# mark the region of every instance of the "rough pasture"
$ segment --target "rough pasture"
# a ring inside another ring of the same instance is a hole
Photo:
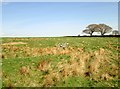
[[[2,59],[3,67],[2,65],[3,70],[2,70],[1,74],[3,78],[3,86],[6,87],[28,87],[59,86],[67,86],[92,87],[90,86],[97,87],[101,87],[99,86],[108,87],[118,87],[118,62],[119,64],[118,57],[119,47],[118,38],[101,38],[103,37],[79,38],[59,37],[57,38],[5,38],[1,39],[3,40],[1,45],[2,49],[2,53],[0,55]],[[65,44],[63,43],[68,43],[65,48],[61,47],[62,46],[55,46],[58,44]],[[11,43],[15,43],[11,45],[8,44]]]

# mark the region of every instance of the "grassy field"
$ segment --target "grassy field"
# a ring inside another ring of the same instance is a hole
[[[119,50],[118,38],[113,37],[115,38],[109,37],[110,38],[94,37],[63,37],[53,37],[49,38],[2,38],[2,45],[1,43],[2,50],[2,54],[0,54],[2,58],[2,70],[3,70],[0,74],[2,77],[3,87],[56,87],[54,86],[61,87],[113,87],[118,87],[118,66],[119,62],[118,57]]]

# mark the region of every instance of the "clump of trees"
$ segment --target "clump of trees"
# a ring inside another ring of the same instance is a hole
[[[83,30],[84,33],[89,34],[91,35],[89,36],[92,36],[94,32],[100,32],[102,36],[107,33],[111,32],[112,31],[112,27],[109,26],[105,24],[91,24],[87,26],[85,30]]]
[[[112,30],[112,35],[120,35],[120,32],[118,30],[114,30],[113,32]]]
[[[83,30],[84,33],[89,34],[90,34],[91,37],[93,33],[93,32],[97,32],[99,29],[98,30],[98,25],[96,24],[91,24],[87,26],[85,30]]]

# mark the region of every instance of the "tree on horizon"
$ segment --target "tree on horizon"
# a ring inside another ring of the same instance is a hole
[[[117,30],[113,30],[112,33],[112,35],[120,35],[120,32]]]
[[[83,30],[84,33],[89,34],[90,34],[91,37],[93,33],[96,32],[100,32],[102,36],[107,33],[111,32],[112,31],[112,27],[109,26],[105,24],[91,24],[87,26],[85,30]]]
[[[109,26],[105,24],[99,24],[99,30],[102,36],[107,33],[110,33],[112,31],[112,27]]]

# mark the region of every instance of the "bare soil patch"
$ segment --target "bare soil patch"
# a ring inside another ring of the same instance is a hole
[[[28,44],[24,42],[10,42],[8,43],[4,43],[1,45],[13,45],[24,44]]]

